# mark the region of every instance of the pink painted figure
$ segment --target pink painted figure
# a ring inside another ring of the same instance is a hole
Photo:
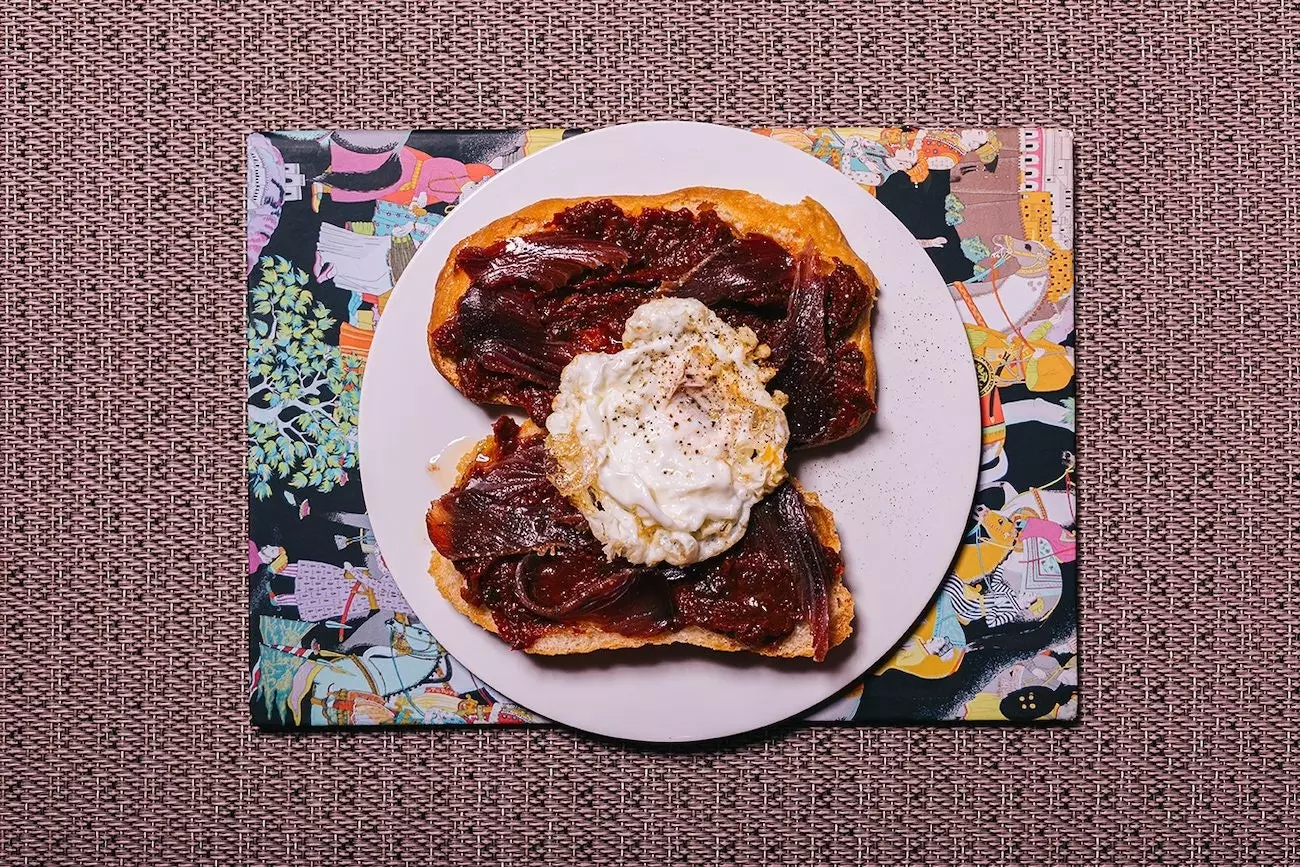
[[[1052,554],[1061,562],[1073,562],[1076,558],[1076,542],[1073,534],[1063,529],[1059,523],[1040,518],[1029,518],[1024,520],[1024,526],[1020,534],[1020,538],[1037,538],[1046,540],[1051,547]]]
[[[452,203],[460,198],[464,189],[495,173],[489,166],[469,165],[448,157],[434,157],[405,145],[407,134],[340,132],[331,137],[329,146],[331,160],[328,172],[314,185],[313,202],[317,203],[326,192],[336,202],[388,201],[398,205],[422,209],[432,202]]]

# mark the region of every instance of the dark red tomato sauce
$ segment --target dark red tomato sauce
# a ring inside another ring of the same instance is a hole
[[[856,345],[846,339],[873,299],[854,269],[837,259],[825,266],[811,254],[796,262],[782,246],[762,234],[737,235],[712,209],[647,209],[631,217],[608,199],[581,203],[559,213],[545,230],[481,248],[464,249],[456,261],[472,281],[453,316],[432,334],[437,350],[455,360],[462,392],[475,401],[518,404],[540,425],[549,413],[562,369],[579,352],[618,352],[626,319],[641,303],[662,296],[696,297],[734,326],[747,325],[772,349],[771,361],[779,370],[769,387],[786,391],[792,447],[812,446],[837,440],[861,428],[875,408],[864,382],[865,360]]]
[[[583,621],[626,636],[650,637],[696,624],[758,649],[779,642],[803,622],[811,625],[815,658],[823,659],[829,644],[828,591],[843,570],[839,556],[816,538],[802,496],[787,482],[753,508],[747,532],[740,542],[723,554],[689,567],[637,566],[619,558],[608,562],[585,519],[547,479],[550,459],[541,436],[521,438],[515,422],[503,417],[494,425],[494,443],[486,461],[475,464],[466,481],[432,504],[427,516],[428,534],[441,554],[451,560],[466,580],[465,601],[488,608],[502,637],[515,648],[525,648],[563,624]]]

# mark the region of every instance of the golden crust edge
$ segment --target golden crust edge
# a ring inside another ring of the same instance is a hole
[[[856,344],[866,360],[865,385],[874,399],[876,392],[876,369],[870,333],[874,301],[880,285],[868,265],[854,252],[833,216],[818,202],[808,197],[795,204],[778,204],[751,192],[700,186],[654,195],[598,196],[542,200],[492,222],[455,244],[437,280],[427,333],[429,353],[439,372],[454,386],[460,387],[454,361],[438,352],[433,343],[434,332],[452,316],[459,301],[469,287],[469,277],[454,265],[463,248],[487,246],[502,239],[541,230],[561,211],[582,202],[609,199],[627,213],[634,214],[651,207],[698,210],[701,206],[712,205],[723,220],[743,233],[763,233],[783,245],[793,256],[799,253],[803,242],[811,239],[819,255],[837,258],[854,268],[873,296],[848,339]]]
[[[813,653],[811,631],[807,624],[801,624],[779,644],[764,648],[752,648],[722,634],[696,626],[648,638],[631,637],[604,630],[593,624],[580,621],[542,637],[525,651],[537,655],[569,655],[612,649],[622,649],[653,645],[684,644],[725,652],[751,652],[766,656],[789,658],[811,657]],[[429,572],[442,596],[459,612],[476,625],[494,634],[500,634],[490,612],[486,607],[469,604],[461,594],[466,582],[451,562],[435,549],[431,553]],[[851,635],[855,608],[852,594],[840,579],[830,589],[828,643],[833,649]],[[796,489],[804,498],[814,530],[821,542],[837,552],[841,551],[841,542],[831,513],[816,494],[805,489],[796,481]],[[487,453],[494,439],[490,435],[478,443],[460,462],[458,481],[478,454]],[[541,430],[529,420],[521,425],[520,437],[539,435]]]

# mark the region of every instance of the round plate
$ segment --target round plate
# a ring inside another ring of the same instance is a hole
[[[978,468],[980,433],[977,385],[965,333],[945,285],[920,245],[883,205],[835,169],[782,143],[747,131],[705,124],[657,122],[613,127],[577,136],[522,160],[477,190],[442,222],[406,268],[384,311],[363,378],[360,427],[360,466],[370,518],[383,556],[411,607],[451,654],[495,690],[555,721],[607,736],[648,741],[691,741],[739,733],[790,717],[833,695],[877,662],[907,631],[941,582],[966,525]],[[427,507],[449,483],[428,471],[429,460],[454,440],[483,438],[500,409],[479,407],[457,393],[434,368],[427,353],[426,330],[436,279],[454,244],[491,221],[544,198],[659,193],[697,185],[748,190],[785,204],[810,196],[827,208],[881,283],[873,333],[879,373],[878,414],[865,431],[842,443],[796,456],[789,469],[833,510],[842,541],[846,581],[857,603],[853,635],[822,663],[675,647],[612,651],[569,657],[541,657],[518,652],[452,609],[426,573],[432,549],[424,524]]]

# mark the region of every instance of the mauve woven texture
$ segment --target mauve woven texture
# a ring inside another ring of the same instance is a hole
[[[1296,86],[1300,16],[1294,3],[979,6],[867,4],[562,3],[390,5],[358,0],[288,9],[212,3],[193,16],[180,3],[10,3],[3,14],[4,300],[5,561],[0,861],[91,863],[697,863],[1298,861],[1296,549],[1300,378]],[[599,742],[562,730],[446,730],[264,737],[249,729],[246,705],[242,180],[244,133],[261,128],[585,125],[652,116],[740,123],[1056,124],[1076,131],[1081,418],[1083,723],[1071,728],[779,729],[713,748],[674,752]]]

